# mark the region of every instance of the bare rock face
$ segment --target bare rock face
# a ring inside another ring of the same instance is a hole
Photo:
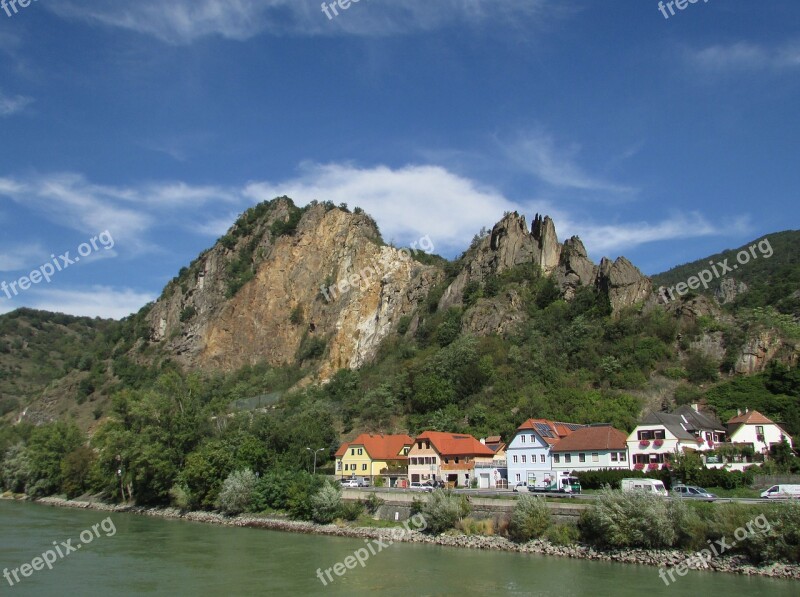
[[[474,281],[481,282],[491,275],[496,275],[522,264],[535,262],[542,251],[535,237],[528,232],[525,217],[515,212],[506,214],[493,228],[490,235],[482,239],[468,251],[468,257],[466,265],[445,291],[439,303],[439,309],[446,309],[462,302],[464,289],[469,282]]]
[[[493,334],[506,335],[514,332],[527,319],[522,299],[515,290],[511,290],[491,300],[481,299],[465,314],[462,323],[462,331],[468,333],[480,336],[485,336]]]
[[[596,284],[599,289],[607,295],[614,311],[627,306],[633,305],[648,298],[652,292],[652,282],[645,276],[625,257],[620,257],[613,263],[608,259],[603,257],[599,267]]]
[[[545,275],[551,274],[559,264],[562,248],[558,241],[554,223],[549,216],[541,216],[537,213],[533,220],[531,235],[536,245],[536,249],[534,257],[534,262],[538,264]]]
[[[716,299],[723,305],[734,301],[738,295],[745,293],[748,289],[748,286],[743,282],[739,282],[732,278],[724,278],[714,293]]]
[[[288,207],[277,204],[267,219],[251,235],[243,236],[232,250],[219,243],[190,268],[191,279],[167,291],[150,312],[151,335],[190,368],[205,367],[229,371],[263,361],[277,367],[295,362],[302,343],[317,339],[325,344],[325,351],[317,371],[323,381],[340,368],[357,368],[372,359],[381,341],[396,328],[402,316],[409,316],[443,274],[439,268],[419,264],[405,252],[381,244],[370,218],[318,205],[305,212],[294,234],[272,238],[269,229],[273,221],[288,217]],[[228,298],[229,266],[242,245],[255,245],[256,275],[232,296]],[[187,319],[187,309],[197,312]]]
[[[735,372],[739,374],[752,374],[764,371],[768,363],[775,359],[789,366],[797,365],[800,347],[786,344],[775,330],[764,330],[749,339],[743,347],[734,367]]]
[[[722,312],[717,303],[712,299],[704,295],[699,295],[692,298],[668,303],[666,307],[667,311],[676,317],[681,327],[687,328],[697,324],[702,317],[710,317],[719,320],[722,316]]]
[[[575,292],[579,287],[594,284],[597,277],[598,268],[589,258],[582,241],[576,235],[565,241],[561,251],[560,263],[556,271],[556,280],[563,292],[565,299],[570,300],[574,297]]]

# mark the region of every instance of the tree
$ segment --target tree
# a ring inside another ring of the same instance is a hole
[[[340,515],[342,508],[341,486],[327,481],[311,499],[312,515],[313,520],[320,524],[329,524]]]
[[[256,475],[249,469],[242,470],[231,473],[225,480],[221,491],[219,495],[219,505],[222,511],[228,514],[234,515],[239,514],[251,508],[254,500],[257,481]]]

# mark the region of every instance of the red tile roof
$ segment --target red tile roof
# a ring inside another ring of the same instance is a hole
[[[752,410],[744,413],[744,414],[735,416],[728,421],[728,425],[741,424],[748,424],[761,425],[774,424],[774,422],[756,410]]]
[[[471,435],[447,433],[443,432],[427,431],[417,436],[415,441],[424,440],[429,440],[433,446],[440,455],[448,457],[463,456],[483,456],[494,457],[494,452]]]
[[[554,437],[542,437],[542,439],[551,445],[555,445],[559,441],[574,432],[574,428],[578,428],[583,427],[576,424],[564,423],[541,419],[529,419],[517,428],[518,431],[523,430],[532,430],[537,432],[541,437],[541,434],[537,428],[537,425],[544,425],[552,433]]]
[[[553,448],[553,452],[604,450],[618,450],[622,451],[627,449],[627,434],[610,426],[593,426],[582,428],[572,432],[571,434],[557,442]]]
[[[413,439],[409,436],[404,434],[392,435],[384,435],[362,434],[350,442],[343,443],[334,456],[342,458],[350,447],[363,446],[370,458],[374,460],[382,460],[405,459],[406,457],[401,452],[404,447],[410,447],[413,443]]]

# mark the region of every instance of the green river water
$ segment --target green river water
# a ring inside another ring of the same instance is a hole
[[[363,540],[303,535],[242,528],[233,528],[139,516],[47,507],[32,504],[0,501],[0,572],[16,569],[52,548],[70,539],[73,548],[91,535],[92,539],[40,571],[26,569],[31,575],[11,584],[0,576],[0,595],[77,596],[174,595],[548,595],[563,597],[578,595],[640,596],[647,595],[795,596],[800,595],[800,583],[715,573],[691,572],[667,588],[654,567],[610,564],[499,552],[484,552],[410,544],[395,544],[371,555],[365,563],[324,586],[316,575],[317,568],[327,569],[364,546]],[[91,528],[110,516],[112,520],[92,533]]]

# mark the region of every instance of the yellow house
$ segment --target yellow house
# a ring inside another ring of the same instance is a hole
[[[393,483],[397,478],[406,478],[408,460],[407,455],[413,443],[413,439],[407,435],[382,435],[362,434],[351,442],[344,443],[335,454],[336,460],[336,475],[341,479],[355,477],[364,477],[373,481],[375,477],[386,477]]]

